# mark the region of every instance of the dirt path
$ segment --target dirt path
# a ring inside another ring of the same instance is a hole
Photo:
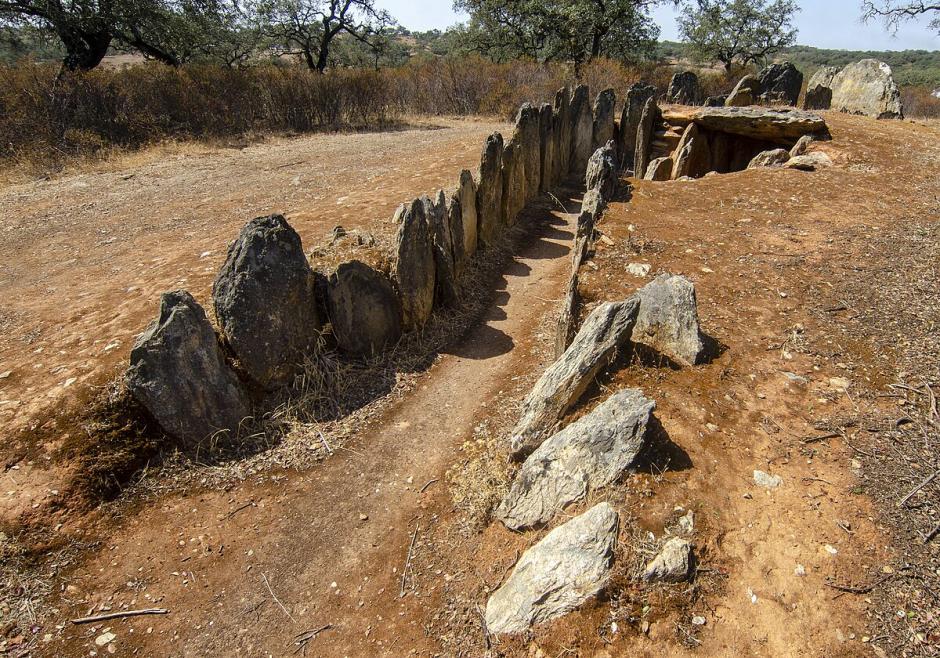
[[[108,540],[108,547],[72,581],[76,613],[106,600],[114,608],[155,604],[172,610],[172,616],[108,623],[120,654],[140,648],[144,655],[286,655],[292,650],[291,637],[304,631],[331,625],[311,646],[309,655],[328,656],[402,655],[422,648],[432,652],[436,643],[421,630],[428,601],[400,595],[401,576],[414,528],[430,526],[447,503],[444,473],[475,426],[499,401],[515,372],[543,366],[531,363],[529,349],[543,309],[550,309],[569,271],[568,253],[574,216],[543,211],[539,236],[506,270],[494,304],[481,324],[451,354],[443,355],[412,394],[389,414],[376,432],[358,438],[321,465],[303,474],[276,474],[268,486],[237,486],[230,490],[179,496],[145,509]],[[53,651],[87,652],[103,628],[68,628],[65,648],[53,644]]]

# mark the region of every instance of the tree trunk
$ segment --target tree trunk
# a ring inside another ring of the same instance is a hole
[[[66,49],[66,55],[62,63],[62,72],[69,71],[88,71],[98,66],[107,52],[113,37],[109,31],[105,30],[94,32],[82,32],[60,29],[58,35]]]
[[[315,68],[318,73],[324,73],[328,63],[329,49],[332,38],[335,33],[325,27],[321,39],[317,62],[316,63]]]

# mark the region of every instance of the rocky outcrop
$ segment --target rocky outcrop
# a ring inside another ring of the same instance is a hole
[[[687,125],[692,121],[701,128],[766,141],[781,143],[792,143],[805,134],[826,134],[828,130],[825,120],[819,115],[801,110],[754,107],[726,107],[722,108],[703,108],[691,111],[678,108],[668,110],[665,114],[665,120],[672,125]]]
[[[633,342],[649,347],[680,365],[693,366],[701,362],[705,352],[700,330],[694,285],[683,276],[662,274],[637,292],[639,309],[631,336]]]
[[[672,177],[673,167],[674,163],[672,157],[663,157],[653,160],[648,167],[644,179],[650,181],[669,181]]]
[[[654,98],[649,98],[644,106],[637,131],[635,143],[634,173],[636,177],[642,176],[646,170],[649,162],[651,145],[656,126],[661,120],[660,110]]]
[[[253,219],[247,223],[229,249],[226,260],[216,277],[213,287],[213,300],[215,313],[226,341],[238,359],[239,365],[256,383],[269,390],[288,383],[299,369],[306,355],[315,350],[321,326],[315,298],[315,278],[304,253],[300,237],[280,214]]]
[[[698,77],[693,71],[684,71],[674,74],[667,90],[666,97],[667,102],[680,105],[699,106],[703,104],[704,96]]]
[[[402,316],[401,303],[390,281],[383,275],[362,262],[354,260],[340,264],[328,280],[327,301],[329,317],[337,344],[345,352],[357,355],[372,356],[397,343],[402,333]]]
[[[615,192],[618,180],[616,157],[616,145],[612,139],[603,146],[597,149],[590,159],[586,171],[586,190],[597,190],[603,200],[610,200]]]
[[[574,91],[571,102],[570,111],[572,131],[571,138],[571,154],[569,162],[569,172],[581,176],[585,170],[589,159],[593,151],[593,126],[594,122],[588,97],[589,91],[585,85],[579,85]]]
[[[555,162],[555,144],[553,110],[550,104],[545,103],[540,106],[539,115],[541,174],[541,179],[539,191],[543,193],[552,189],[557,183]]]
[[[137,402],[141,404],[167,434],[176,438],[188,449],[198,448],[203,441],[223,431],[231,438],[237,435],[240,422],[251,413],[248,398],[237,376],[226,364],[215,333],[202,307],[185,291],[175,291],[162,294],[157,319],[138,337],[131,351],[130,366],[125,378],[127,390]]]
[[[620,120],[619,147],[622,168],[628,169],[634,166],[636,150],[637,134],[644,108],[647,101],[655,96],[656,88],[642,83],[636,83],[628,89]],[[637,172],[636,177],[642,176],[643,172]]]
[[[773,63],[758,73],[759,88],[758,99],[761,104],[769,105],[782,104],[792,106],[796,106],[802,89],[803,75],[791,62]]]
[[[540,114],[539,110],[528,103],[524,103],[517,114],[516,130],[512,140],[518,144],[521,152],[522,169],[525,177],[523,204],[539,194],[541,182]],[[512,223],[512,218],[507,218],[508,222]]]
[[[608,582],[613,562],[619,528],[619,518],[615,510],[607,503],[600,503],[586,512],[552,531],[522,555],[508,579],[488,600],[484,616],[487,631],[492,634],[517,634],[525,632],[535,625],[555,619],[575,610],[600,592]]]
[[[747,168],[750,169],[772,167],[780,167],[790,159],[790,154],[788,150],[784,149],[774,149],[759,153],[752,159]]]
[[[830,109],[832,101],[832,87],[833,81],[838,72],[837,67],[825,66],[817,70],[810,79],[807,85],[803,104],[803,108],[807,110],[825,110]]]
[[[755,75],[745,75],[738,83],[726,99],[724,105],[730,107],[741,107],[753,105],[760,93],[760,81]]]
[[[592,152],[601,148],[614,138],[614,131],[615,127],[614,118],[616,102],[616,95],[613,89],[606,89],[598,94],[595,100],[593,108],[593,127]]]
[[[516,223],[518,213],[524,208],[526,201],[526,187],[527,183],[525,171],[525,154],[523,146],[517,134],[506,144],[502,159],[502,181],[503,197],[502,214],[508,226]]]
[[[478,243],[477,187],[470,170],[463,170],[460,175],[459,184],[456,194],[456,201],[460,210],[462,237],[462,258],[458,259],[457,265],[458,275],[462,272],[468,260],[477,252]]]
[[[436,306],[453,306],[457,301],[458,294],[457,287],[457,280],[454,255],[453,236],[445,192],[440,190],[433,200],[424,196],[425,214],[431,239],[432,249],[434,258],[435,288],[434,298]],[[459,210],[456,218],[459,222]]]
[[[538,526],[550,521],[556,513],[570,504],[584,499],[588,493],[613,483],[631,466],[646,445],[647,424],[656,405],[636,389],[627,389],[616,393],[591,412],[548,439],[526,459],[511,488],[496,510],[496,516],[511,530],[521,530]]]
[[[478,179],[477,200],[478,226],[478,241],[485,246],[493,246],[505,223],[505,218],[503,214],[503,187],[502,164],[504,145],[502,136],[497,132],[488,137],[484,145]]]
[[[703,176],[711,170],[712,164],[711,152],[708,141],[707,136],[703,134],[695,123],[691,123],[686,128],[675,152],[672,176],[673,180],[685,177],[696,178]]]
[[[396,251],[397,255],[395,276],[402,305],[403,327],[407,330],[420,328],[425,325],[432,312],[435,292],[436,280],[435,257],[428,224],[427,211],[429,201],[426,197],[414,200],[409,206],[405,206],[398,212],[399,224],[396,239]]]
[[[687,540],[676,537],[667,541],[659,553],[646,567],[643,574],[643,580],[650,582],[658,581],[675,583],[687,581],[690,577],[692,569],[692,546]]]
[[[903,119],[903,109],[899,90],[894,80],[890,66],[885,63],[872,59],[866,59],[850,65],[834,76],[832,83],[832,109],[843,112],[864,115],[880,119]]]
[[[618,346],[622,345],[634,330],[637,314],[641,305],[638,297],[621,302],[606,302],[597,307],[588,317],[572,343],[563,356],[545,371],[523,403],[521,416],[512,433],[510,449],[515,458],[525,457],[538,447],[551,432],[554,426],[575,403],[601,368],[608,364]]]

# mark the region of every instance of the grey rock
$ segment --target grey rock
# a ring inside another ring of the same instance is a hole
[[[828,155],[820,151],[812,152],[790,158],[783,166],[787,168],[805,171],[814,171],[821,168],[832,166],[832,161]]]
[[[703,129],[774,142],[784,142],[795,141],[805,134],[827,133],[828,129],[825,120],[819,115],[801,110],[753,107],[726,107],[722,108],[703,108],[691,114],[691,119]]]
[[[825,66],[820,68],[811,76],[807,86],[804,99],[803,108],[809,110],[825,110],[830,109],[832,102],[832,85],[835,77],[839,71],[836,67],[829,66]]]
[[[463,233],[463,246],[464,260],[468,260],[476,253],[478,246],[478,224],[479,218],[477,210],[477,187],[470,170],[463,170],[460,175],[457,197],[461,213],[461,225]]]
[[[525,176],[524,202],[536,197],[539,193],[541,182],[540,116],[539,110],[528,103],[524,103],[517,114],[516,130],[512,140],[520,145],[522,153],[522,165]]]
[[[864,115],[880,119],[903,119],[903,108],[899,89],[893,78],[891,67],[885,63],[872,59],[865,59],[848,66],[834,77],[832,83],[832,109],[841,112]]]
[[[812,135],[803,135],[791,149],[789,153],[790,158],[804,155],[811,144],[813,143],[814,139]]]
[[[402,312],[400,300],[388,278],[360,261],[352,260],[339,265],[334,273],[329,277],[327,287],[327,304],[334,335],[341,350],[352,354],[370,356],[379,353],[398,342],[402,333]]]
[[[540,192],[546,192],[554,188],[558,181],[555,177],[557,173],[555,162],[555,143],[553,111],[551,104],[544,103],[540,108],[539,117],[541,172]]]
[[[645,180],[654,181],[667,181],[671,179],[674,163],[671,157],[656,158],[650,163],[644,178]]]
[[[321,327],[315,295],[315,278],[304,253],[300,237],[280,214],[253,219],[247,223],[231,246],[213,285],[213,300],[215,313],[226,341],[238,359],[240,366],[254,381],[269,390],[288,383],[299,370],[305,356],[316,349]]]
[[[614,138],[616,95],[613,89],[606,89],[597,95],[593,107],[593,127],[592,152],[601,148]]]
[[[659,553],[646,567],[643,574],[643,580],[647,582],[659,581],[676,583],[688,580],[691,575],[692,563],[692,545],[687,540],[676,537],[667,541]]]
[[[510,529],[521,530],[545,524],[569,504],[582,500],[591,492],[615,482],[632,466],[647,443],[647,426],[656,404],[636,389],[626,389],[616,393],[591,412],[548,439],[526,459],[511,488],[496,510],[496,516]]]
[[[684,71],[675,73],[672,78],[666,94],[667,102],[681,105],[698,106],[703,104],[704,96],[698,77],[693,71]]]
[[[592,153],[593,137],[593,116],[588,98],[589,90],[585,85],[579,85],[574,91],[571,102],[570,111],[572,131],[571,142],[571,154],[569,164],[569,172],[581,176],[585,171],[589,159]]]
[[[634,166],[636,153],[637,132],[646,102],[655,96],[656,88],[642,83],[636,83],[628,89],[620,120],[619,139],[619,147],[621,158],[621,166],[626,169]],[[641,176],[643,172],[635,172],[637,177]]]
[[[556,171],[555,178],[556,182],[561,182],[568,174],[570,170],[570,160],[572,145],[572,120],[570,114],[570,96],[568,88],[564,87],[556,92],[553,110],[553,121],[556,144],[555,149],[555,165]]]
[[[757,97],[760,93],[761,83],[757,76],[751,75],[745,75],[738,83],[726,99],[724,105],[729,107],[742,106],[749,106],[754,104]]]
[[[552,531],[522,555],[508,579],[488,600],[484,614],[487,631],[492,634],[519,634],[538,624],[550,621],[575,610],[599,593],[607,584],[613,564],[620,518],[608,503],[600,503],[586,512]]]
[[[753,479],[755,484],[763,488],[772,489],[780,487],[783,482],[781,477],[776,475],[772,475],[760,470],[753,470]]]
[[[704,106],[709,107],[723,107],[725,104],[728,97],[727,95],[717,95],[705,97]]]
[[[769,104],[782,102],[787,105],[796,106],[803,83],[803,75],[791,62],[773,63],[761,70],[758,76],[760,87],[759,99],[762,103]]]
[[[524,401],[520,419],[512,431],[510,450],[515,458],[525,457],[538,447],[551,432],[554,426],[579,399],[598,372],[609,363],[617,348],[628,339],[635,324],[640,305],[639,299],[635,297],[621,302],[606,302],[597,307],[587,318],[568,350],[545,371]]]
[[[601,214],[606,207],[606,202],[597,188],[591,188],[584,194],[582,199],[581,214],[578,221],[578,237],[582,232],[582,225],[586,216],[589,216],[593,226],[599,218]]]
[[[649,161],[652,141],[656,126],[660,122],[662,116],[654,98],[650,97],[646,102],[642,111],[635,142],[634,175],[638,177],[646,171]]]
[[[807,84],[808,88],[820,86],[831,88],[835,77],[839,72],[839,68],[832,66],[822,66],[814,72]]]
[[[503,212],[503,192],[502,161],[504,149],[503,137],[498,133],[494,133],[487,138],[483,150],[479,172],[477,193],[478,237],[478,242],[486,246],[493,246],[506,222]]]
[[[748,165],[748,169],[772,167],[780,167],[790,159],[790,154],[788,150],[784,149],[771,149],[773,150],[763,151],[755,156]]]
[[[705,354],[699,324],[695,291],[693,284],[687,278],[677,275],[662,274],[637,292],[636,297],[640,300],[639,310],[632,330],[631,341],[650,347],[680,365],[691,366],[698,364]]]
[[[527,182],[525,172],[525,155],[522,143],[514,136],[505,146],[502,159],[503,199],[502,214],[508,226],[516,223],[518,215],[525,206],[526,200],[526,188]]]
[[[593,154],[589,160],[586,172],[586,190],[597,190],[603,200],[610,200],[615,192],[618,181],[616,155],[616,145],[612,139]]]
[[[430,235],[426,211],[429,201],[426,197],[417,199],[400,211],[400,219],[396,240],[396,253],[395,276],[402,305],[403,327],[407,330],[423,327],[432,314],[436,280],[435,256]]]
[[[248,398],[238,378],[226,363],[214,331],[200,305],[186,291],[174,291],[162,294],[158,317],[137,339],[131,351],[130,364],[125,380],[128,392],[145,408],[167,434],[180,440],[187,449],[196,448],[205,440],[220,432],[226,432],[231,438],[237,434],[240,422],[251,413]]]
[[[437,306],[451,306],[456,303],[458,296],[453,234],[451,229],[452,224],[445,193],[441,189],[433,200],[424,196],[425,208],[425,214],[431,239],[434,260],[435,282],[435,302]],[[456,211],[457,222],[459,220],[459,207]],[[459,229],[462,234],[462,225]]]
[[[711,152],[707,136],[695,123],[691,123],[686,128],[675,151],[674,162],[672,174],[673,179],[678,179],[683,177],[696,178],[702,177],[711,170]]]

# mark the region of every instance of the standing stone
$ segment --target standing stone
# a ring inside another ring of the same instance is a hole
[[[525,151],[517,133],[507,144],[503,152],[502,165],[503,193],[503,202],[502,213],[507,225],[515,225],[518,215],[524,207],[526,202]]]
[[[726,99],[724,105],[729,107],[736,106],[748,106],[753,105],[760,92],[761,83],[757,76],[751,75],[745,75],[738,83]]]
[[[616,147],[614,141],[610,140],[602,147],[596,150],[590,159],[586,171],[586,190],[597,190],[604,201],[610,200],[614,194],[618,180],[616,158]]]
[[[356,355],[372,356],[397,343],[402,333],[402,313],[400,300],[388,278],[360,261],[352,260],[339,265],[334,273],[329,277],[327,287],[327,306],[334,335],[341,350]]]
[[[522,151],[522,165],[525,176],[524,201],[528,201],[538,196],[541,183],[540,121],[539,110],[528,103],[524,103],[518,113],[515,132],[513,140],[520,144]]]
[[[816,71],[810,78],[806,90],[803,104],[803,108],[809,110],[826,110],[830,109],[832,102],[832,90],[833,80],[839,71],[836,67],[830,66],[823,66]]]
[[[541,168],[540,192],[546,192],[552,189],[557,184],[555,163],[555,144],[553,110],[550,104],[545,103],[540,106],[539,117]]]
[[[661,114],[654,98],[650,97],[645,103],[637,131],[635,143],[634,176],[638,177],[643,175],[648,166],[653,135],[657,124],[661,121]]]
[[[447,206],[446,194],[441,189],[433,200],[427,197],[423,198],[425,205],[425,214],[428,224],[434,257],[435,285],[435,301],[437,306],[453,306],[457,300],[456,272],[450,219]]]
[[[617,348],[625,342],[634,331],[634,326],[640,305],[639,298],[634,297],[622,302],[606,302],[597,307],[587,318],[568,350],[545,371],[524,401],[520,419],[512,431],[510,451],[514,458],[525,457],[538,447],[551,432],[553,427],[578,400],[599,371],[609,363]]]
[[[673,180],[685,177],[697,178],[703,176],[711,170],[711,154],[707,134],[700,130],[695,123],[690,123],[684,132],[676,151],[674,167],[672,174]]]
[[[399,291],[402,305],[403,329],[410,330],[423,327],[430,317],[433,307],[436,280],[435,255],[431,240],[426,212],[429,202],[426,197],[414,201],[401,212],[396,241],[397,254],[395,276]]]
[[[539,526],[548,522],[569,504],[582,500],[589,494],[618,480],[625,471],[632,466],[647,443],[647,426],[656,405],[636,389],[626,389],[616,393],[591,412],[548,439],[527,458],[515,479],[510,490],[496,510],[496,515],[509,529],[518,531]]]
[[[450,238],[452,257],[455,280],[459,279],[463,272],[468,258],[466,254],[464,243],[463,214],[459,197],[459,189],[448,195],[445,207],[445,216],[448,226]]]
[[[712,165],[712,170],[721,173],[729,173],[731,170],[731,161],[733,156],[732,149],[732,137],[727,133],[719,131],[710,131],[710,146]]]
[[[667,102],[680,105],[698,106],[703,104],[704,95],[697,75],[691,71],[685,71],[674,74],[669,85],[666,96]]]
[[[782,63],[775,63],[763,69],[758,75],[760,87],[759,101],[763,104],[777,104],[781,103],[791,106],[796,106],[802,89],[803,75],[790,61]]]
[[[645,180],[658,182],[671,180],[673,168],[673,159],[670,157],[664,157],[653,160],[650,164],[644,177]]]
[[[280,214],[253,219],[247,223],[229,249],[226,260],[216,277],[213,287],[214,310],[225,339],[237,357],[240,365],[249,376],[264,388],[270,390],[288,383],[299,370],[306,354],[315,350],[321,326],[315,296],[315,278],[304,253],[300,237]]]
[[[702,360],[705,351],[701,336],[694,285],[683,276],[662,274],[636,293],[640,302],[639,310],[631,335],[632,342],[647,346],[681,365],[694,366]]]
[[[642,576],[644,581],[649,582],[659,581],[676,583],[688,580],[691,574],[692,566],[692,545],[686,540],[678,537],[674,537],[665,543],[661,551],[646,567]]]
[[[848,66],[835,76],[832,82],[832,109],[841,112],[864,115],[880,119],[903,119],[903,108],[899,90],[893,78],[891,67],[885,63],[872,59],[866,59]]]
[[[220,432],[227,432],[231,438],[237,434],[240,422],[251,413],[247,396],[235,373],[226,364],[215,333],[202,308],[187,292],[180,290],[162,294],[157,318],[137,339],[131,351],[130,364],[125,380],[128,391],[149,413],[167,434],[176,438],[189,450],[196,448],[205,440]]]
[[[508,579],[488,600],[484,616],[487,632],[494,634],[517,634],[525,632],[534,625],[546,622],[564,615],[578,608],[601,591],[609,580],[619,528],[619,519],[615,510],[607,503],[600,503],[584,513],[552,531],[522,555]]]
[[[637,133],[646,102],[655,96],[656,88],[642,83],[636,83],[628,89],[620,120],[619,146],[622,168],[627,169],[633,167],[635,160]],[[641,176],[643,172],[638,172],[637,177]]]
[[[477,192],[478,241],[487,247],[494,245],[505,223],[502,207],[503,203],[502,161],[504,149],[503,138],[499,133],[495,133],[487,138],[483,150],[478,178],[479,182]]]
[[[561,182],[568,174],[570,170],[570,161],[572,137],[572,122],[570,114],[570,96],[568,88],[564,87],[556,92],[553,110],[553,116],[554,132],[556,141],[555,154],[556,182]]]
[[[476,253],[478,244],[477,188],[470,170],[463,170],[460,175],[459,186],[457,193],[457,200],[461,213],[461,224],[463,232],[463,247],[464,261],[468,260]],[[458,269],[463,270],[463,261]]]
[[[569,172],[580,176],[584,174],[589,159],[592,153],[593,133],[593,119],[588,98],[589,90],[585,85],[579,85],[574,91],[571,103],[570,111],[572,123],[571,152],[569,164]]]
[[[598,94],[595,100],[593,108],[593,127],[592,152],[602,147],[614,138],[615,121],[616,95],[613,89],[606,89]]]

